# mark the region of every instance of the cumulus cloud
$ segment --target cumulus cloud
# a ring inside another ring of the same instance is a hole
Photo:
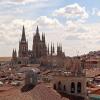
[[[54,11],[53,15],[57,16],[61,15],[59,16],[64,16],[70,18],[68,17],[73,17],[71,18],[75,17],[79,17],[83,19],[88,18],[89,15],[88,14],[86,11],[85,7],[81,7],[79,4],[75,3],[76,4],[67,5],[64,7],[58,9]]]
[[[43,28],[47,29],[45,28],[51,29],[60,28],[58,27],[63,27],[63,25],[55,18],[50,18],[46,16],[41,16],[39,17],[34,20],[29,20],[17,19],[13,20],[12,24],[13,23],[15,25],[21,26],[24,25],[28,27],[26,28],[30,28],[29,29],[33,27],[31,26],[35,26],[38,25],[42,28]]]
[[[55,28],[62,27],[62,24],[55,18],[51,19],[53,18],[49,18],[46,16],[42,16],[38,18],[37,18],[35,22],[35,24],[38,24],[44,27]]]
[[[100,16],[100,10],[96,8],[93,8],[92,11],[92,15]]]

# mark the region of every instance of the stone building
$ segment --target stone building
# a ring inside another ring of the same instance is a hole
[[[71,96],[69,95],[73,96],[82,97],[81,100],[85,100],[83,99],[86,98],[87,94],[86,89],[86,80],[85,73],[83,69],[81,67],[80,61],[78,59],[74,59],[73,64],[71,68],[73,70],[62,72],[64,71],[55,71],[54,77],[53,84],[54,89],[58,91],[59,93],[67,95]],[[77,100],[79,100],[78,98]]]
[[[57,45],[57,54],[55,55],[55,50],[54,44],[51,43],[51,49],[49,49],[49,45],[47,48],[45,37],[45,34],[42,33],[42,37],[40,37],[39,29],[37,25],[36,32],[35,36],[34,34],[33,41],[32,50],[29,50],[28,47],[28,41],[26,41],[25,30],[24,25],[22,31],[22,36],[20,41],[19,42],[19,46],[18,55],[17,57],[17,53],[18,52],[14,51],[13,50],[11,63],[14,64],[29,64],[38,63],[42,63],[46,64],[48,63],[48,59],[46,63],[43,62],[45,62],[44,59],[46,60],[46,58],[48,58],[52,59],[52,57],[55,58],[60,57],[58,58],[62,57],[66,56],[65,55],[63,51],[62,52],[62,47],[61,45]],[[55,57],[53,56],[57,56]]]

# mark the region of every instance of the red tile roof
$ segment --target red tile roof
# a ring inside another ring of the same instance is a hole
[[[21,92],[19,88],[15,88],[17,87],[7,90],[9,91],[1,92],[0,95],[0,100],[70,100],[66,98],[63,98],[59,95],[61,94],[59,94],[54,90],[52,88],[48,87],[44,84],[38,84],[38,85],[31,90],[32,91],[25,92]]]

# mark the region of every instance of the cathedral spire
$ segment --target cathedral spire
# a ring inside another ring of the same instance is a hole
[[[47,52],[49,56],[49,43],[48,45],[48,49]]]
[[[42,34],[42,43],[44,39],[43,31]]]
[[[39,35],[39,29],[37,24],[36,33],[37,34]]]
[[[52,41],[51,44],[51,57],[53,53]]]
[[[53,42],[53,53],[55,53],[55,49],[54,44]]]
[[[44,43],[45,41],[45,32],[44,34]]]
[[[39,29],[37,25],[36,32],[36,40],[40,41],[40,38]]]
[[[57,43],[57,55],[60,55],[60,44]]]
[[[21,41],[25,41],[26,42],[25,30],[24,26],[23,24],[22,35]]]
[[[62,43],[61,46],[61,53],[63,51],[62,48]]]
[[[13,48],[12,57],[13,59],[14,56],[14,50]]]
[[[16,49],[13,49],[12,56],[12,58],[16,58],[17,56],[17,54]]]
[[[45,35],[46,34],[42,33],[42,42],[46,43],[45,42]]]
[[[62,44],[60,44],[60,52],[62,52]]]
[[[17,57],[17,53],[15,48],[14,56],[15,54],[15,57]]]

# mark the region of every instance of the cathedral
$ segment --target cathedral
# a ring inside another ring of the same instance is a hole
[[[32,50],[29,50],[28,47],[28,41],[26,40],[25,29],[23,25],[21,40],[19,42],[19,46],[18,55],[16,49],[13,49],[11,63],[14,64],[29,64],[40,63],[44,64],[44,62],[46,62],[45,64],[47,64],[50,59],[54,58],[58,59],[56,58],[60,57],[58,58],[65,57],[65,53],[63,52],[62,51],[62,45],[60,44],[58,45],[57,43],[57,51],[55,54],[55,49],[54,44],[51,43],[51,47],[49,50],[49,43],[48,46],[46,45],[45,34],[42,33],[42,37],[40,37],[39,29],[37,25],[35,36],[34,34],[33,39],[33,41]]]
[[[62,50],[62,46],[61,44],[57,44],[57,48],[56,49],[53,43],[51,43],[50,47],[48,43],[48,47],[46,44],[47,44],[45,38],[45,34],[42,34],[42,37],[40,37],[39,29],[37,25],[35,36],[34,34],[33,39],[33,41],[32,50],[29,50],[28,47],[28,41],[26,41],[25,30],[24,25],[22,31],[22,36],[20,41],[19,42],[19,46],[18,55],[16,49],[13,49],[11,63],[12,65],[21,64],[19,65],[36,64],[40,64],[41,68],[44,67],[49,68],[53,71],[50,72],[53,72],[51,76],[52,77],[53,75],[52,85],[55,90],[61,94],[69,97],[73,97],[76,100],[85,100],[87,96],[86,83],[86,74],[84,70],[84,63],[81,62],[80,57],[76,57],[70,58],[71,57],[66,57],[64,52]],[[31,83],[33,84],[34,82],[33,77],[32,79],[33,72],[30,71],[26,76],[25,84]],[[46,79],[49,74],[47,75],[46,73]],[[78,96],[81,99],[77,99]],[[38,81],[36,80],[34,81],[36,82]],[[45,76],[42,77],[45,78]],[[31,82],[30,80],[31,78]],[[75,98],[76,95],[76,99]]]

